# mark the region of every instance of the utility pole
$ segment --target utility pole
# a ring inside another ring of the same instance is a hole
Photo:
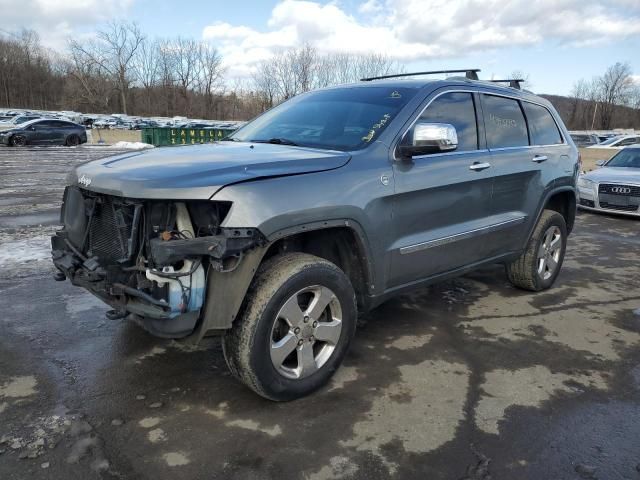
[[[591,128],[592,132],[594,129],[595,120],[597,109],[598,103],[596,100],[592,121]]]

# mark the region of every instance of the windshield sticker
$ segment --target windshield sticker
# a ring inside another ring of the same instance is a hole
[[[378,130],[379,130],[390,120],[391,116],[390,114],[385,114],[382,118],[378,123],[374,124],[366,136],[362,137],[362,141],[366,142],[370,142],[373,138]]]

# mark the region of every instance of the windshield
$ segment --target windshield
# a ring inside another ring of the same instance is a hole
[[[610,145],[620,139],[620,137],[613,137],[600,143],[599,145]]]
[[[636,168],[640,168],[640,149],[628,149],[630,148],[622,150],[608,161],[605,166],[607,167]]]
[[[311,92],[286,101],[252,121],[230,136],[229,140],[252,142],[268,142],[346,151],[360,149],[375,141],[400,110],[416,93],[416,89],[406,88],[371,87],[340,88]]]

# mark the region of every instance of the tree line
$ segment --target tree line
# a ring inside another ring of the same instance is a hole
[[[362,76],[385,74],[400,70],[400,65],[381,54],[360,55],[352,54],[321,54],[309,45],[280,52],[271,59],[258,64],[253,76],[242,81],[226,79],[221,53],[207,42],[182,37],[149,39],[135,23],[113,21],[103,26],[91,40],[70,39],[64,53],[43,48],[36,32],[28,30],[0,37],[0,107],[46,110],[72,110],[91,113],[121,113],[144,116],[186,116],[192,118],[240,120],[250,118],[294,95],[315,88],[342,82],[355,81]]]
[[[608,68],[603,75],[595,77],[589,80],[581,79],[575,83],[568,99],[559,109],[569,129],[584,130],[606,130],[614,128],[633,128],[640,129],[640,83],[634,82],[630,65],[618,62]]]
[[[52,110],[73,110],[90,113],[121,113],[144,116],[186,116],[192,118],[241,120],[250,118],[288,98],[309,90],[336,84],[354,82],[361,78],[403,72],[404,66],[383,54],[321,53],[310,44],[281,51],[268,60],[258,63],[251,77],[243,80],[228,79],[219,50],[206,42],[183,37],[150,39],[135,23],[114,21],[103,25],[90,40],[70,39],[63,53],[44,48],[35,31],[25,30],[0,37],[0,107]],[[570,129],[640,128],[640,87],[632,81],[631,69],[628,64],[616,63],[599,78],[577,81],[569,97],[550,97]],[[520,72],[516,76],[528,77]]]

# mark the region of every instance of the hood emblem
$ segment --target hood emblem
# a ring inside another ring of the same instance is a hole
[[[91,184],[92,180],[92,179],[83,174],[78,180],[78,184],[83,185],[81,186],[87,187]]]

